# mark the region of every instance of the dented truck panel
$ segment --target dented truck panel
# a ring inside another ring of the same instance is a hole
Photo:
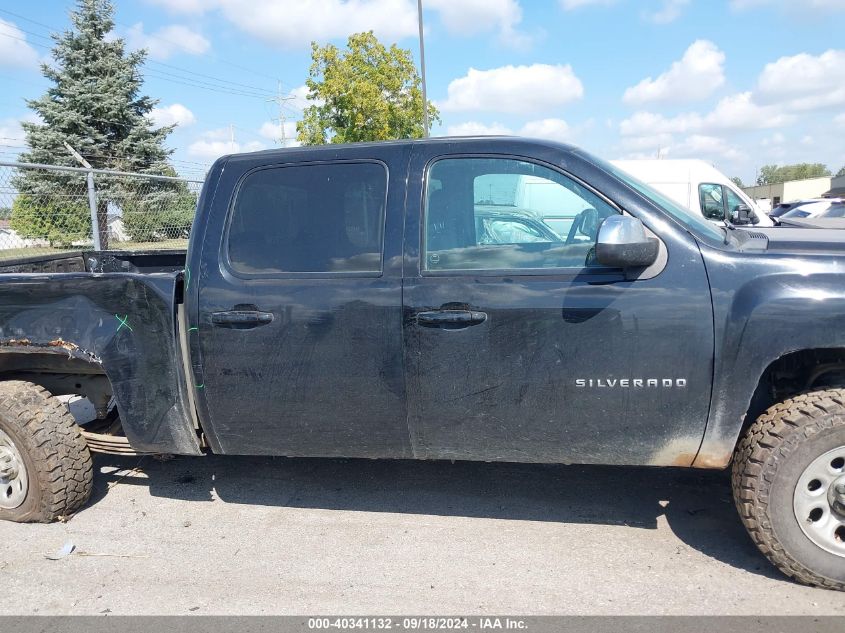
[[[758,382],[771,363],[792,352],[819,349],[845,349],[845,245],[832,243],[827,250],[819,248],[803,252],[793,247],[781,254],[774,243],[766,254],[734,253],[703,247],[703,252],[712,288],[717,346],[711,414],[700,452],[694,464],[698,467],[724,467],[729,463]]]
[[[109,377],[125,433],[132,447],[139,452],[199,454],[199,444],[187,409],[177,366],[179,359],[176,347],[174,293],[177,274],[116,274],[64,273],[60,274],[6,274],[0,284],[0,367],[4,361],[2,355],[37,352],[68,356],[98,367]]]

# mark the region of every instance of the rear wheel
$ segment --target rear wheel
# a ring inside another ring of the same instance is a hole
[[[73,513],[87,501],[92,491],[93,471],[90,453],[78,427],[63,404],[40,386],[22,381],[0,382],[0,519],[22,522],[48,522]]]
[[[767,558],[784,573],[802,583],[845,591],[845,389],[828,389],[800,395],[773,406],[750,427],[738,446],[733,465],[733,493],[739,513],[754,542]]]

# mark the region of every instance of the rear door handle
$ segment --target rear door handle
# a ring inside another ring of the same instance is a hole
[[[437,310],[431,311],[421,312],[417,314],[417,321],[419,325],[426,327],[441,327],[445,329],[458,329],[481,324],[487,320],[487,314],[479,311],[459,310]]]
[[[260,311],[254,306],[235,306],[233,310],[216,312],[212,313],[211,320],[213,325],[238,329],[249,329],[269,324],[273,321],[274,317],[273,313]]]

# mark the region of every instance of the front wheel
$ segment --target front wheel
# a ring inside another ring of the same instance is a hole
[[[773,406],[749,428],[737,448],[732,469],[733,495],[741,518],[755,544],[774,565],[787,575],[805,584],[845,591],[845,389],[828,389],[800,395]]]
[[[64,405],[42,387],[23,381],[0,382],[0,519],[21,522],[48,522],[72,514],[86,502],[91,495],[93,476],[92,460],[86,443],[78,427]]]

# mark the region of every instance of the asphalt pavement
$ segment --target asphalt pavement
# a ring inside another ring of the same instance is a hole
[[[804,587],[781,576],[754,548],[735,515],[726,473],[662,469],[470,463],[262,458],[215,456],[167,460],[97,455],[94,495],[90,503],[67,523],[28,525],[0,523],[0,577],[4,591],[1,614],[554,614],[845,614],[845,594]],[[71,555],[50,561],[68,542],[75,548]]]

